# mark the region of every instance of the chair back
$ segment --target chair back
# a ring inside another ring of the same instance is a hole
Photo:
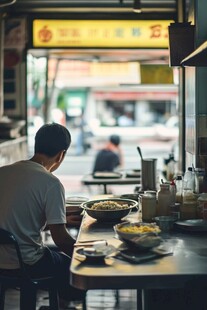
[[[49,294],[49,309],[59,310],[58,292],[54,276],[49,276],[37,278],[30,277],[30,276],[27,272],[25,265],[24,265],[18,242],[13,234],[10,232],[0,228],[0,245],[9,245],[15,247],[16,253],[19,263],[18,275],[14,275],[10,274],[10,271],[2,269],[2,274],[0,274],[0,310],[4,308],[5,292],[8,287],[20,287],[20,309],[28,309],[28,303],[30,306],[29,308],[35,310],[36,308],[36,295],[37,289],[44,289],[48,290]],[[43,306],[40,308],[42,309],[45,307]]]
[[[11,245],[15,248],[19,264],[21,271],[23,271],[24,275],[26,273],[26,269],[25,269],[22,257],[20,250],[19,245],[14,235],[10,232],[1,228],[0,229],[0,245]]]

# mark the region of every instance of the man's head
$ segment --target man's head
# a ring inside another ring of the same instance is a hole
[[[116,146],[118,146],[120,144],[121,140],[119,136],[117,135],[111,135],[109,141],[110,139],[110,142]]]
[[[45,155],[49,157],[52,157],[56,155],[61,151],[67,151],[71,143],[71,136],[69,131],[65,127],[61,125],[56,123],[51,123],[53,124],[46,124],[41,127],[37,132],[35,138],[35,154],[39,153]]]

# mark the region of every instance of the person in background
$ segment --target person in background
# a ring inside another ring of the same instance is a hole
[[[118,126],[123,127],[127,127],[134,126],[134,123],[132,115],[130,112],[126,112],[125,114],[119,116],[118,121]]]
[[[84,144],[85,144],[84,137],[84,128],[86,124],[82,113],[76,120],[77,133],[76,136],[76,155],[78,156],[84,154],[86,151]]]
[[[123,154],[122,150],[120,146],[121,138],[117,135],[110,135],[109,140],[104,148],[97,153],[94,164],[93,169],[93,173],[98,172],[112,172],[116,168],[119,166],[123,166]]]
[[[24,263],[29,273],[34,277],[52,275],[55,277],[62,305],[67,304],[69,300],[82,300],[85,296],[85,292],[74,288],[69,285],[69,268],[75,240],[69,233],[66,228],[65,192],[63,186],[57,177],[52,173],[60,166],[71,143],[71,136],[69,131],[64,126],[54,123],[43,125],[37,132],[35,138],[34,155],[31,159],[19,161],[12,164],[0,167],[0,227],[13,233],[19,243]],[[14,269],[19,267],[17,262],[10,251],[0,248],[0,268],[5,269]],[[53,240],[58,250],[52,250],[47,248],[43,241],[42,233],[47,225]]]
[[[76,153],[74,153],[78,156],[85,154],[90,146],[89,140],[93,137],[93,135],[87,123],[84,118],[84,114],[82,113],[76,120],[77,133],[76,136]]]

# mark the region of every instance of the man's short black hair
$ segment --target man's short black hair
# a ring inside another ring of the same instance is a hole
[[[117,146],[120,144],[121,140],[119,136],[114,134],[115,135],[111,135],[110,138],[110,142]]]
[[[50,123],[52,124],[46,124],[41,127],[40,128],[37,132],[35,138],[35,153],[39,153],[44,154],[50,157],[56,156],[55,155],[59,152],[64,150],[67,151],[71,143],[71,135],[67,128],[59,124],[55,123]]]

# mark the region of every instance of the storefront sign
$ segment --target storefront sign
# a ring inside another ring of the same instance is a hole
[[[60,20],[33,20],[33,47],[46,47],[50,48],[69,47],[94,47],[101,48],[99,47],[120,48],[168,48],[168,26],[173,21],[161,20],[148,20],[150,21],[136,20]]]
[[[24,18],[13,18],[9,19],[6,19],[4,25],[5,34],[4,37],[4,48],[6,49],[10,49],[21,50],[25,48],[26,42],[26,36],[27,38],[26,31],[26,19]]]
[[[114,92],[110,92],[96,91],[94,94],[96,100],[107,100],[122,101],[127,100],[125,101],[130,101],[135,100],[133,101],[140,100],[153,100],[153,101],[157,100],[161,101],[168,100],[176,100],[177,98],[177,92],[176,90],[172,91],[155,91],[150,90],[146,91],[134,91],[128,92],[130,91]]]
[[[151,65],[141,65],[141,83],[144,84],[174,84],[173,75],[173,70],[167,65],[153,65],[149,64]]]
[[[63,59],[59,60],[58,73],[56,73],[57,59],[50,58],[48,65],[48,77],[51,82],[55,79],[56,86],[61,88],[70,86],[71,87],[77,87],[78,85],[82,85],[82,87],[93,87],[103,85],[107,85],[109,86],[116,85],[116,86],[122,83],[133,83],[140,84],[140,66],[138,62],[123,62],[125,63],[111,62],[108,63],[102,62],[72,61]]]

